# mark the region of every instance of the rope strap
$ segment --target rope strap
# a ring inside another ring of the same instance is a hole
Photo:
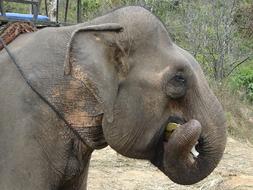
[[[34,32],[38,30],[32,23],[28,22],[11,22],[4,26],[5,27],[1,30],[0,35],[2,39],[5,43],[7,46],[10,43],[21,34],[26,33]],[[4,45],[2,44],[0,44],[0,52],[4,47]]]

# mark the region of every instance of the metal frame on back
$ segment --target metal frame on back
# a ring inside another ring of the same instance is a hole
[[[4,7],[4,1],[9,2],[21,3],[26,4],[31,4],[32,8],[33,19],[31,20],[32,22],[41,24],[44,23],[44,24],[49,26],[53,25],[65,25],[67,24],[69,4],[69,0],[66,0],[66,2],[64,11],[64,22],[62,23],[59,22],[59,0],[56,0],[56,21],[54,22],[45,22],[37,20],[39,14],[40,6],[42,0],[0,0],[0,11],[1,15],[0,17],[0,21],[13,21],[13,20],[13,19],[10,20],[6,15]],[[81,21],[81,0],[76,0],[77,10],[76,14],[77,22],[78,23],[82,22]],[[46,15],[48,18],[48,1],[46,0],[44,0],[45,10]],[[14,21],[18,21],[19,20],[14,20]]]
[[[4,6],[3,1],[10,2],[20,3],[27,4],[31,4],[32,8],[33,19],[36,20],[38,16],[39,12],[39,4],[40,4],[39,0],[0,0],[0,8],[1,14],[4,18],[6,16]]]

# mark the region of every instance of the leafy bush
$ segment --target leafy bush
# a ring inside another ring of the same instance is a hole
[[[237,91],[241,91],[239,92],[250,101],[253,102],[253,61],[251,61],[248,66],[241,67],[231,78],[231,82],[230,83],[233,89]]]

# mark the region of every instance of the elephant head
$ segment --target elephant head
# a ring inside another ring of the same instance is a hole
[[[149,160],[174,182],[181,184],[193,184],[203,179],[215,169],[223,154],[226,142],[226,127],[223,109],[215,96],[210,89],[199,65],[191,55],[171,41],[167,31],[161,21],[144,8],[138,7],[125,7],[91,21],[89,25],[97,26],[90,30],[82,30],[83,25],[78,25],[71,38],[65,62],[65,73],[81,81],[92,93],[101,105],[104,116],[102,122],[103,133],[108,144],[119,153],[128,157]],[[164,138],[165,128],[171,122],[181,124],[174,131],[168,139]],[[194,146],[200,155],[195,155],[190,152]],[[122,26],[123,31],[119,32]],[[105,25],[102,23],[110,23]]]

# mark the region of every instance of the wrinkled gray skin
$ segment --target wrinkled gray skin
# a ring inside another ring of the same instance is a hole
[[[74,26],[55,28],[46,28],[35,33],[23,34],[8,46],[25,72],[28,79],[32,81],[37,89],[47,89],[55,85],[53,82],[70,76],[83,82],[101,104],[101,110],[104,114],[102,125],[105,138],[108,144],[119,153],[128,157],[149,160],[174,182],[181,184],[194,184],[209,175],[217,165],[221,158],[225,147],[226,135],[224,113],[220,104],[208,86],[200,66],[190,54],[171,41],[166,30],[161,22],[148,11],[140,7],[126,7],[114,11],[90,22]],[[85,189],[89,160],[93,150],[82,143],[79,139],[64,123],[52,109],[34,93],[24,80],[4,50],[0,54],[0,190],[22,189],[26,190],[65,189]],[[123,32],[81,31],[86,26],[106,23],[116,23],[123,27]],[[170,122],[175,122],[183,124],[175,130],[167,142],[163,140],[164,128]],[[200,154],[196,159],[189,152],[198,141],[197,149]]]

